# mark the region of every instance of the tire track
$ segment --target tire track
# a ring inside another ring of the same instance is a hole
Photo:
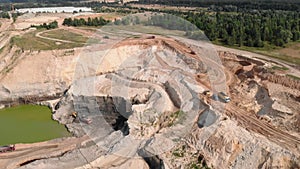
[[[246,130],[255,132],[256,133],[260,134],[266,137],[271,141],[289,150],[298,155],[299,155],[299,150],[297,150],[297,146],[300,145],[300,138],[297,137],[289,134],[281,130],[276,128],[270,124],[267,123],[256,118],[255,116],[251,115],[247,112],[231,104],[230,105],[226,107],[226,109],[225,114],[232,118],[235,118],[235,121],[237,121],[239,125],[240,125],[246,129]]]

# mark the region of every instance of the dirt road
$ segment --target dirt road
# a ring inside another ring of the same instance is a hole
[[[46,31],[39,32],[35,34],[36,37],[44,39],[53,41],[57,42],[68,43],[74,43],[76,42],[65,40],[59,39],[47,37],[46,36],[42,36],[43,33],[46,33],[51,31],[53,30],[44,30]]]
[[[1,24],[0,31],[0,49],[4,47],[9,41],[12,36],[11,32],[9,31],[12,27],[13,20],[12,18],[10,19],[2,19],[0,20]]]
[[[232,103],[229,103],[226,107],[225,114],[237,121],[240,126],[251,132],[254,132],[262,135],[266,137],[271,141],[289,150],[294,153],[294,154],[299,156],[300,154],[299,147],[297,147],[300,143],[300,138],[297,137],[289,134],[277,128],[266,122],[259,119],[255,116],[244,110],[236,106]]]
[[[4,153],[0,154],[0,168],[3,169],[13,169],[29,161],[47,158],[53,157],[57,157],[80,146],[81,143],[90,139],[86,136],[83,137],[79,138],[66,138],[61,141],[59,140],[55,140],[38,143],[28,144],[16,144],[16,150],[12,152]]]

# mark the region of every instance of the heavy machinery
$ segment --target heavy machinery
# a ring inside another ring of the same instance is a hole
[[[219,92],[218,94],[218,98],[222,99],[223,101],[227,103],[231,101],[230,97],[225,94],[224,92]]]
[[[74,112],[70,115],[74,118],[74,122],[79,123],[80,121],[86,123],[87,124],[91,124],[92,122],[93,121],[89,118],[83,117],[79,117],[77,113],[78,112]]]
[[[213,96],[212,95],[211,91],[207,90],[206,89],[203,93],[205,96],[209,97]]]
[[[200,98],[203,99],[206,104],[211,104],[211,100],[210,99],[212,95],[212,94],[209,90],[205,90],[205,92],[204,90],[202,94],[200,94]]]
[[[9,145],[5,146],[0,146],[0,153],[11,152],[15,150],[15,145]]]

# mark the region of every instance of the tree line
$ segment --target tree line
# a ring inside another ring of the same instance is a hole
[[[46,30],[58,28],[58,22],[56,21],[54,21],[48,24],[46,23],[41,24],[37,26],[35,25],[31,25],[31,27],[34,27],[38,29],[48,29]]]
[[[148,4],[170,5],[174,6],[193,7],[205,7],[213,9],[211,10],[222,11],[242,11],[255,9],[256,10],[281,10],[296,11],[300,11],[300,1],[298,0],[284,0],[286,1],[278,0],[208,0],[165,0],[161,1],[155,0],[140,0],[136,2],[133,3]]]
[[[191,31],[196,31],[198,28],[186,20],[182,18],[178,17],[174,15],[166,14],[157,14],[159,15],[154,15],[149,18],[145,25],[147,25],[158,26],[167,29],[174,30]]]
[[[181,13],[174,13],[192,23],[205,33],[205,34],[212,42],[217,40],[231,46],[233,45],[255,47],[263,47],[267,43],[278,46],[283,46],[288,42],[300,40],[300,12],[284,11],[257,11],[246,13],[242,12],[232,13],[217,12],[213,14],[205,12],[197,13],[193,12]],[[199,32],[191,30],[186,23],[178,19],[173,19],[168,15],[158,15],[150,18],[147,24],[151,25],[180,30],[185,31],[187,36],[197,39],[199,36]]]
[[[4,18],[9,19],[11,18],[8,12],[1,12],[0,14],[0,18]],[[16,21],[17,17],[21,15],[21,13],[17,12],[18,13],[13,13],[11,14],[14,22]]]
[[[87,20],[83,19],[85,18],[76,19],[78,18],[71,19],[73,18],[68,18],[64,19],[63,24],[63,25],[70,26],[75,26],[73,27],[82,26],[101,26],[105,25],[111,21],[107,20],[106,21],[103,17],[99,17],[91,18],[89,16]]]
[[[203,30],[210,40],[219,40],[223,42],[227,45],[234,45],[236,44],[240,46],[259,47],[263,47],[267,43],[272,44],[278,46],[283,46],[287,43],[291,41],[298,41],[300,38],[300,12],[282,11],[257,11],[255,12],[243,13],[245,12],[230,14],[232,13],[222,13],[218,12],[214,15],[206,13],[190,13],[183,17],[195,25],[200,29]]]

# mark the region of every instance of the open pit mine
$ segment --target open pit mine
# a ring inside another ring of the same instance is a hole
[[[231,168],[235,169],[248,168],[299,168],[300,164],[300,111],[300,82],[272,72],[268,68],[278,65],[289,67],[292,74],[299,74],[299,70],[277,60],[271,62],[260,55],[213,45],[206,41],[197,41],[181,37],[152,34],[133,34],[129,30],[111,33],[107,27],[96,33],[86,29],[61,26],[59,29],[99,38],[100,43],[94,43],[70,49],[42,50],[31,50],[21,49],[16,45],[4,49],[0,54],[0,106],[4,108],[24,104],[46,105],[51,109],[53,120],[65,125],[71,136],[34,143],[17,143],[8,147],[0,148],[0,163],[0,169],[92,169],[96,168],[107,169],[171,169],[203,167],[220,169]],[[25,14],[15,23],[16,27],[28,19]],[[10,30],[10,34],[24,34],[24,31]],[[70,43],[52,38],[57,43]],[[36,34],[43,39],[44,33],[40,32]],[[2,31],[2,38],[7,38],[4,30]],[[57,14],[57,18],[64,17]]]

